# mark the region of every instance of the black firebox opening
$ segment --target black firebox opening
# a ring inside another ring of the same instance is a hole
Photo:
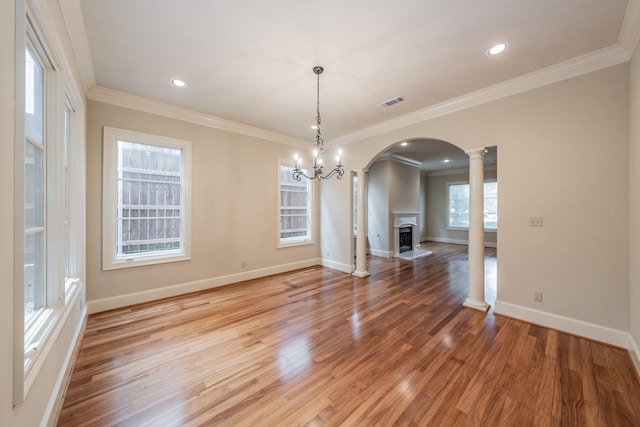
[[[401,227],[399,230],[399,252],[401,253],[413,250],[412,249],[412,227]]]

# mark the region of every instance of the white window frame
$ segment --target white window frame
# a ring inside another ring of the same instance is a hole
[[[63,263],[64,283],[64,292],[66,296],[70,295],[80,283],[83,274],[81,269],[84,247],[80,244],[83,234],[80,230],[84,230],[84,222],[75,206],[82,202],[80,194],[84,194],[84,169],[80,166],[84,163],[79,159],[82,154],[79,145],[80,133],[76,107],[68,90],[64,95],[63,118],[63,151],[62,155],[63,181],[63,190],[61,200],[63,204],[62,219],[64,223],[64,256]]]
[[[181,261],[190,260],[191,256],[191,141],[104,126],[104,136],[103,192],[103,270],[109,270]],[[181,203],[181,230],[182,242],[181,249],[117,256],[117,209],[118,163],[118,141],[123,141],[177,149],[182,150]]]
[[[447,182],[446,185],[446,229],[454,231],[469,231],[468,227],[454,227],[450,226],[450,212],[449,208],[450,204],[450,186],[466,185],[470,185],[468,181],[456,181],[454,182]],[[497,228],[489,228],[485,226],[484,229],[485,232],[493,233],[497,233]],[[483,186],[489,183],[497,183],[497,179],[488,179],[484,181]],[[487,192],[483,192],[483,194]]]
[[[283,159],[278,159],[276,178],[277,198],[277,248],[314,244],[314,217],[313,213],[315,206],[315,180],[310,180],[304,177],[301,178],[303,183],[307,183],[309,192],[307,214],[308,212],[308,231],[307,236],[292,237],[281,239],[281,184],[280,180],[281,168],[284,166],[294,168],[295,164],[293,160]],[[301,167],[305,174],[309,175],[312,168],[304,163]]]
[[[60,65],[54,46],[59,46],[48,35],[29,4],[22,4],[16,12],[16,46],[15,151],[15,187],[24,190],[15,192],[14,207],[14,226],[17,231],[25,228],[25,193],[24,188],[26,133],[26,102],[25,49],[28,45],[44,69],[44,97],[43,136],[45,209],[44,216],[45,241],[44,268],[44,305],[29,322],[25,322],[24,306],[25,298],[25,282],[24,273],[25,255],[24,238],[14,239],[14,302],[13,405],[23,402],[46,360],[62,328],[62,324],[84,293],[78,290],[81,286],[73,286],[65,294],[65,257],[70,257],[74,263],[75,271],[74,283],[79,285],[84,277],[84,221],[70,224],[71,251],[65,256],[63,249],[65,244],[64,181],[64,123],[65,87],[71,92],[68,96],[71,103],[83,107],[80,92],[67,77]],[[78,154],[73,157],[78,163],[69,167],[73,175],[82,176],[76,171],[84,171],[84,141],[79,138],[84,135],[83,121],[75,119],[74,124],[80,128],[69,142],[71,151]],[[73,196],[68,208],[80,218],[84,218],[85,207],[84,188],[84,178],[70,182],[69,191]]]

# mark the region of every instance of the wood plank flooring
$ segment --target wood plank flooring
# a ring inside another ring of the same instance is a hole
[[[428,243],[432,256],[412,261],[371,257],[368,262],[371,276],[363,280],[334,270],[315,267],[198,293],[90,316],[59,419],[59,426],[258,426],[321,425],[386,426],[640,426],[640,383],[626,351],[512,319],[461,307],[466,296],[467,264],[466,246]],[[495,250],[486,250],[487,277],[494,287],[487,290],[488,299],[495,294]]]

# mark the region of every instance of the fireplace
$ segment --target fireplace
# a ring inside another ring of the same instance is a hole
[[[393,221],[393,256],[397,257],[401,254],[409,254],[414,250],[419,247],[419,237],[417,225],[419,214],[418,212],[411,212],[407,213],[393,213],[392,219]]]
[[[407,252],[412,250],[413,244],[412,227],[399,227],[399,253]]]
[[[418,226],[419,212],[410,212],[396,213],[394,212],[392,217],[393,221],[393,233],[394,247],[393,256],[407,260],[412,260],[430,255],[433,253],[420,247]]]

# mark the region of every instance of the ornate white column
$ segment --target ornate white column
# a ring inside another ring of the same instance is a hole
[[[366,216],[367,196],[366,191],[367,175],[366,177],[367,169],[360,169],[356,171],[358,182],[357,213],[357,225],[356,248],[356,269],[353,275],[359,277],[367,277],[369,274],[366,269],[366,247],[367,231]]]
[[[484,193],[483,188],[484,182],[483,159],[485,147],[465,151],[469,158],[469,236],[468,255],[469,269],[468,296],[463,305],[467,307],[488,312],[489,306],[485,300],[484,285],[484,278],[485,276],[484,265]]]

